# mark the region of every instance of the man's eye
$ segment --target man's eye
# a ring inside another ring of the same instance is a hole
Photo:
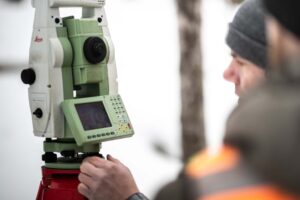
[[[240,66],[244,66],[244,62],[237,60],[237,64]]]

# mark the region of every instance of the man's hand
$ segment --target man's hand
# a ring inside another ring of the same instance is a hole
[[[108,154],[107,160],[97,157],[89,157],[84,160],[80,168],[81,172],[79,176],[79,181],[81,182],[78,186],[78,191],[90,200],[126,200],[130,196],[138,191],[136,184],[132,175],[129,169],[118,160],[109,155]]]

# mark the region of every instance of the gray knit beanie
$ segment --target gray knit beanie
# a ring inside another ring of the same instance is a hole
[[[264,69],[266,68],[267,62],[266,32],[265,21],[265,14],[261,0],[246,0],[241,6],[237,12],[232,22],[229,26],[229,30],[226,39],[228,46],[236,53],[243,58],[251,62]]]

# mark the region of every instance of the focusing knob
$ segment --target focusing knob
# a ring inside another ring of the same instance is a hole
[[[33,69],[29,68],[30,69],[26,69],[21,72],[21,79],[24,84],[28,84],[31,85],[35,82],[36,78],[36,75]]]
[[[38,108],[33,112],[33,116],[34,115],[38,118],[42,118],[43,114],[42,110],[39,108]]]
[[[100,38],[98,37],[90,37],[85,41],[83,49],[84,50],[84,54],[86,58],[90,63],[95,64],[102,62],[105,58],[107,54],[107,50],[105,42]]]

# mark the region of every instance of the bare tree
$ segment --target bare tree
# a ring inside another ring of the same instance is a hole
[[[204,128],[203,99],[202,67],[201,46],[201,15],[200,11],[201,5],[201,0],[177,0],[179,28],[180,44],[180,63],[181,85],[181,99],[182,105],[181,112],[182,134],[183,156],[183,160],[185,161],[193,154],[205,146]]]

